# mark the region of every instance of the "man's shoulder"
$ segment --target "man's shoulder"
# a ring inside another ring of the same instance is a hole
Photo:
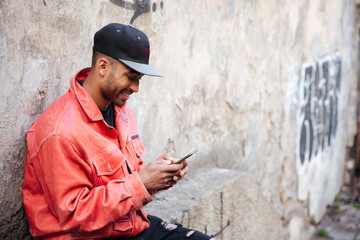
[[[79,114],[77,105],[76,97],[71,94],[67,93],[52,103],[38,118],[34,123],[29,130],[29,132],[34,132],[37,143],[45,141],[49,136],[58,134],[65,130],[69,130],[70,132],[74,122],[70,121],[77,118]]]

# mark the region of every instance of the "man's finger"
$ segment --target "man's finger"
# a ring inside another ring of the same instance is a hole
[[[166,184],[168,186],[172,186],[176,184],[177,182],[178,181],[171,180]]]
[[[163,163],[167,164],[168,165],[172,164],[173,163],[169,160],[166,160],[162,159]]]
[[[172,164],[168,165],[164,166],[166,165],[162,166],[167,169],[164,170],[171,173],[179,172],[178,171],[182,169],[182,167],[177,165],[178,164]]]
[[[180,172],[180,176],[183,176],[187,174],[187,167],[185,168]]]
[[[170,165],[172,162],[170,160],[162,159],[164,158],[158,158],[155,162],[156,164],[160,164],[163,165],[161,164]]]

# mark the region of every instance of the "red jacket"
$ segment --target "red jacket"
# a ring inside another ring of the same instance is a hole
[[[141,157],[144,153],[145,149],[139,138],[134,114],[128,106],[115,107],[115,123],[116,129],[107,125],[97,105],[86,91],[77,81],[85,81],[90,69],[82,70],[71,79],[71,86],[68,92],[52,104],[32,125],[26,135],[28,150],[26,156],[25,174],[23,188],[23,200],[25,209],[30,226],[30,232],[35,238],[48,239],[88,239],[105,238],[117,236],[125,237],[137,235],[149,226],[146,212],[141,208],[146,204],[151,201],[151,197],[140,179],[138,172],[143,163]]]

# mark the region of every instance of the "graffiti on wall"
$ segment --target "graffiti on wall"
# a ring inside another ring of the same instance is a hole
[[[152,7],[149,6],[151,5],[150,0],[127,0],[129,1],[121,0],[110,0],[110,2],[114,3],[114,4],[123,8],[132,10],[135,12],[134,13],[130,21],[130,24],[133,24],[136,18],[140,16],[142,14],[150,12],[151,7],[152,9],[152,11],[155,12],[157,8],[157,4],[155,1],[152,5]],[[162,9],[163,7],[163,1],[161,1],[160,6]]]
[[[301,75],[299,85],[299,102],[300,110],[297,143],[297,158],[302,165],[310,160],[330,145],[336,134],[338,115],[338,101],[340,92],[341,74],[341,57],[338,52],[333,55],[325,57],[314,63],[308,64],[303,64],[301,71]]]

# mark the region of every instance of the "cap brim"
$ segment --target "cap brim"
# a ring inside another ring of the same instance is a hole
[[[153,76],[158,77],[163,77],[162,74],[161,74],[149,65],[135,62],[130,61],[121,59],[117,59],[129,67],[136,71],[145,75]]]

